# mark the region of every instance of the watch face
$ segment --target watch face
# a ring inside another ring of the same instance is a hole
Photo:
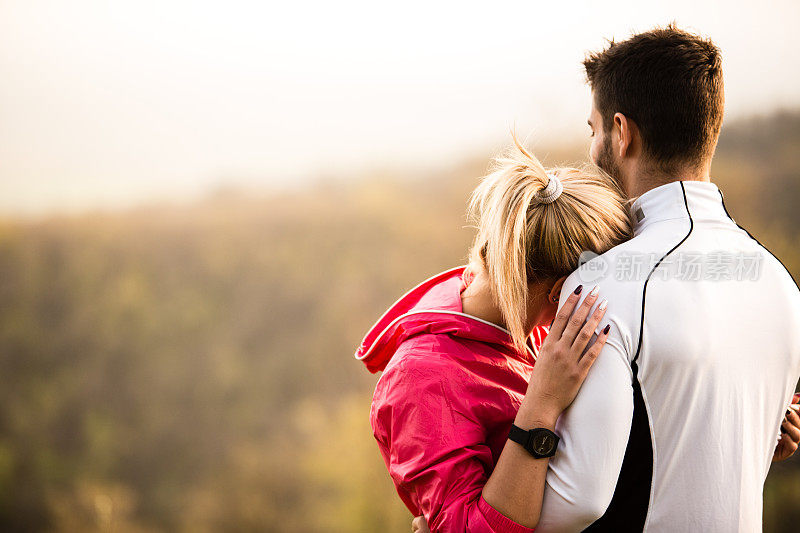
[[[553,436],[548,433],[540,432],[533,436],[531,444],[533,449],[537,454],[544,455],[550,454],[555,444]]]

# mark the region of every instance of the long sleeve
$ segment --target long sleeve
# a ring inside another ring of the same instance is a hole
[[[627,354],[630,344],[626,326],[614,312],[614,303],[611,299],[604,322],[612,323],[612,329],[605,347],[591,369],[574,402],[560,418],[555,431],[562,437],[557,454],[550,461],[543,503],[542,516],[536,531],[543,532],[564,532],[581,531],[603,515],[612,499],[620,473],[630,432],[633,413],[632,371]],[[562,301],[577,284],[571,277],[565,284]],[[601,300],[604,295],[601,288]]]
[[[373,400],[371,422],[384,459],[400,496],[415,515],[424,514],[432,532],[460,532],[491,533],[495,532],[528,533],[534,530],[516,523],[501,514],[482,499],[481,492],[493,467],[492,453],[486,442],[486,431],[475,418],[475,390],[465,393],[464,385],[452,368],[422,359],[411,359],[387,371],[380,380]]]

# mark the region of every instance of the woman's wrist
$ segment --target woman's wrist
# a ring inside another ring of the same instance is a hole
[[[547,405],[547,402],[536,402],[526,397],[521,406],[515,418],[514,424],[524,429],[543,428],[553,430],[561,413],[561,409],[557,407]]]

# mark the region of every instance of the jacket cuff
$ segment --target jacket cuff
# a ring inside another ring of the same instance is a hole
[[[478,509],[492,529],[494,531],[512,533],[533,533],[534,529],[523,526],[515,522],[502,514],[485,501],[481,495],[478,501]]]

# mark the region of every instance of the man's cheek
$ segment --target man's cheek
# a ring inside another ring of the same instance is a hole
[[[589,157],[593,164],[597,164],[598,158],[599,146],[595,138],[590,145],[589,150]]]

